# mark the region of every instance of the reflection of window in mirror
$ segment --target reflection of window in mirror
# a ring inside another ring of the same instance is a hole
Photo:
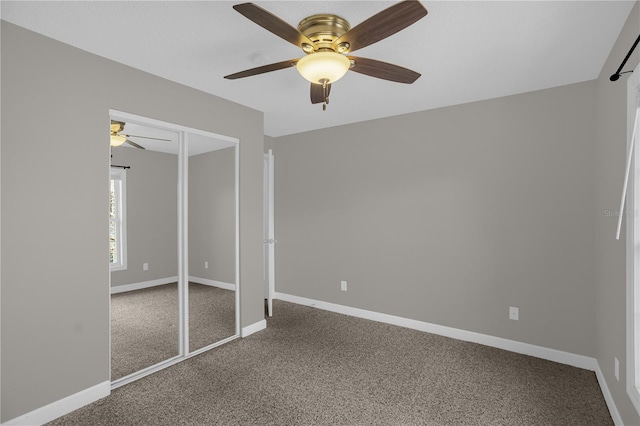
[[[122,169],[112,168],[110,172],[109,214],[109,253],[110,271],[126,270],[127,266],[126,255],[126,170]]]

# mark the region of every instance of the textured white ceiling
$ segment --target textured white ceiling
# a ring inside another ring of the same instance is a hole
[[[223,79],[224,75],[266,64],[303,56],[301,50],[261,28],[233,10],[232,6],[243,1],[169,1],[117,2],[90,1],[0,2],[2,19],[96,54],[265,112],[265,135],[276,136],[548,88],[597,78],[608,55],[634,3],[629,1],[422,1],[430,14],[408,28],[376,44],[357,51],[354,55],[395,63],[423,74],[412,86],[389,82],[351,72],[332,86],[331,101],[326,112],[309,102],[309,85],[293,68],[233,81]],[[385,1],[261,1],[256,3],[295,26],[305,17],[317,13],[332,13],[345,17],[353,26],[396,2]]]

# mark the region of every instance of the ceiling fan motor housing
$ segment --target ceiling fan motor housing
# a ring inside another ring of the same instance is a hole
[[[299,31],[316,44],[318,51],[334,51],[333,43],[351,28],[349,22],[345,19],[339,16],[331,14],[316,14],[308,17],[302,20],[297,27]],[[307,44],[303,44],[303,50],[307,53],[312,53],[314,50],[313,46]]]

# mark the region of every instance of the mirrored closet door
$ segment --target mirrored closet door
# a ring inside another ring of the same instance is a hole
[[[124,384],[195,354],[221,344],[238,336],[238,181],[238,145],[235,139],[120,112],[111,112],[110,221],[111,315],[111,374],[112,388]]]
[[[200,135],[188,134],[188,142],[190,151],[188,164],[189,174],[189,190],[188,195],[189,221],[189,350],[194,351],[205,347],[214,342],[228,338],[236,334],[236,311],[235,307],[236,291],[236,207],[235,144],[204,137]]]

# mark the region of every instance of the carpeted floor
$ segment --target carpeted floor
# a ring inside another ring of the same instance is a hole
[[[111,298],[111,343],[112,347],[111,370],[111,380],[115,380],[160,362],[178,355],[178,300],[177,283],[173,283],[129,292],[113,294]],[[189,296],[190,350],[195,350],[235,334],[235,292],[193,283],[189,283]]]
[[[267,329],[246,338],[236,340],[118,389],[110,396],[50,423],[56,425],[424,425],[608,425],[613,423],[593,372],[484,346],[278,301],[274,301],[274,317],[269,319]]]
[[[189,283],[189,350],[194,351],[235,334],[235,291],[193,283]]]

